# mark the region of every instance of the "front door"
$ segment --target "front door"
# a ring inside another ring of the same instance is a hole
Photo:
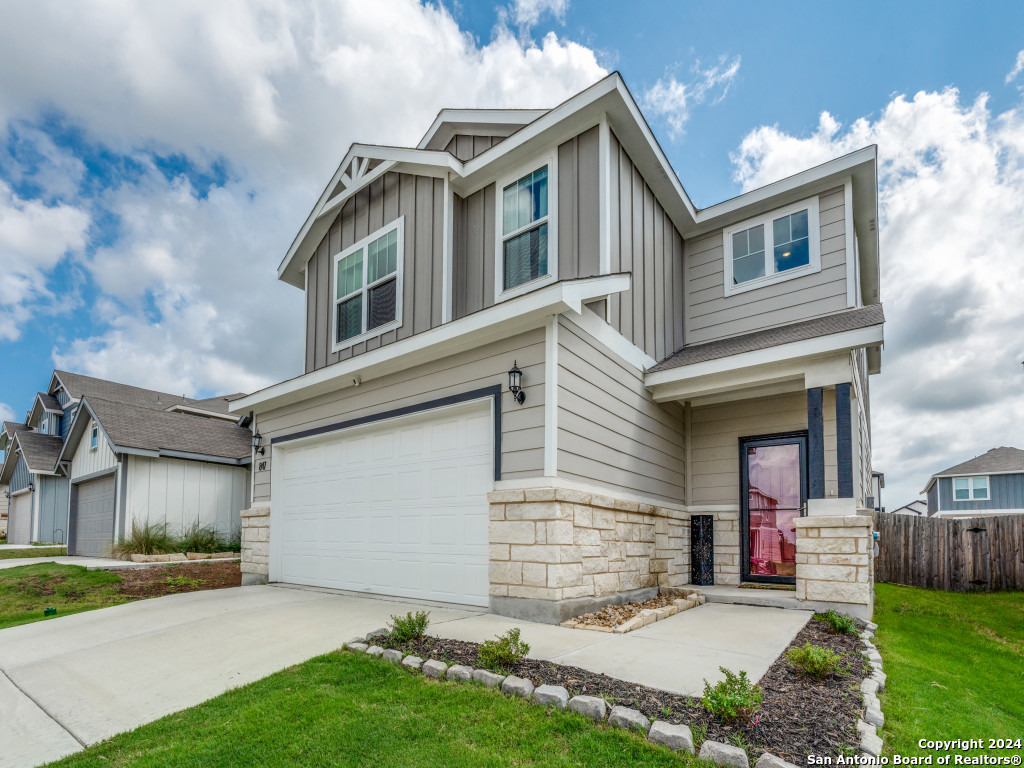
[[[795,583],[796,539],[795,519],[805,513],[807,494],[807,474],[806,469],[807,439],[806,432],[782,435],[745,438],[740,441],[741,485],[741,555],[743,580],[770,583]]]

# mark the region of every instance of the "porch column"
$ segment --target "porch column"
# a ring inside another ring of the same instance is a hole
[[[807,389],[808,430],[808,500],[825,499],[824,440],[823,407],[823,392],[821,387]]]
[[[851,417],[851,383],[838,383],[835,390],[836,408],[838,498],[852,499],[854,495],[853,483],[852,426]]]

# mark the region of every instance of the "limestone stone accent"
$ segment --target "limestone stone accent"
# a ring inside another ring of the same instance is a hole
[[[411,670],[420,670],[423,664],[423,659],[412,655],[409,655],[404,658],[401,663],[402,666]]]
[[[680,511],[558,487],[496,491],[489,494],[490,591],[492,596],[558,601],[582,598],[600,598],[643,588],[685,585],[689,580],[689,542],[688,515]]]
[[[269,504],[260,504],[241,511],[241,567],[243,586],[267,582],[269,574],[270,508]]]
[[[796,598],[815,608],[832,607],[839,611],[863,620],[869,619],[873,611],[874,593],[874,575],[872,529],[872,518],[865,515],[845,515],[837,516],[813,515],[795,520],[797,538],[796,561]]]
[[[448,667],[447,663],[432,659],[423,663],[422,668],[422,672],[426,677],[438,679],[444,679]]]
[[[865,709],[864,720],[877,728],[883,727],[884,723],[884,716],[880,709],[876,707],[870,706]]]
[[[790,763],[770,753],[763,752],[755,764],[755,768],[799,768],[794,764]]]
[[[746,752],[741,748],[728,744],[705,739],[698,755],[700,760],[731,768],[749,768],[749,762]]]
[[[462,665],[453,665],[447,669],[446,676],[448,680],[462,682],[467,682],[471,680],[474,670],[470,667]]]
[[[561,686],[541,685],[535,689],[532,699],[534,703],[544,706],[554,706],[559,709],[566,709],[568,704],[569,698],[568,692],[565,688]]]
[[[390,635],[390,630],[382,627],[368,632],[365,636],[365,640],[368,642],[372,640],[377,637],[386,637]]]
[[[605,719],[607,711],[607,705],[603,698],[592,696],[587,696],[583,695],[574,697],[569,700],[568,705],[569,710],[601,722]]]
[[[662,721],[655,721],[651,727],[648,736],[649,741],[665,746],[674,751],[679,751],[694,754],[695,750],[691,731],[688,726],[680,724],[673,724]]]
[[[623,728],[639,730],[646,735],[649,731],[651,727],[651,722],[647,717],[637,710],[620,706],[614,706],[609,715],[608,721],[610,725]]]
[[[383,651],[382,656],[383,659],[397,665],[402,663],[403,655],[401,651],[394,649],[388,649]]]
[[[488,688],[499,688],[505,679],[505,676],[486,670],[478,669],[474,669],[472,673],[472,680],[482,684]]]
[[[346,647],[348,650],[360,653],[364,653],[368,651],[368,647],[365,643],[355,642],[346,644]]]
[[[505,694],[529,700],[534,692],[535,686],[530,680],[514,676],[508,676],[501,684],[501,691]]]
[[[371,656],[378,657],[382,656],[384,649],[379,646],[373,645],[367,649],[366,653]]]

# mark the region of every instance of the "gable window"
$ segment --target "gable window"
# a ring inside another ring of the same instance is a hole
[[[404,234],[404,218],[400,218],[337,254],[333,259],[334,305],[334,352],[401,325],[401,299]]]
[[[820,271],[820,247],[818,231],[818,199],[814,198],[724,229],[724,250],[725,296],[731,295],[800,276]]]
[[[44,415],[40,422],[40,430],[41,434],[48,434],[49,422],[48,416]]]
[[[554,186],[553,161],[533,166],[525,175],[522,171],[498,182],[497,220],[500,224],[498,232],[495,277],[495,293],[498,300],[509,298],[537,287],[543,280],[553,280],[556,272],[553,219],[554,197],[551,190]]]
[[[98,427],[97,422],[93,421],[90,428],[90,450],[96,450],[98,447]]]
[[[978,476],[976,477],[959,477],[953,478],[954,501],[983,500],[989,500],[989,480],[987,476]]]

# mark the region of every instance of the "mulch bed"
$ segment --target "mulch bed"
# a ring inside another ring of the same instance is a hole
[[[564,686],[571,695],[601,695],[614,704],[637,709],[650,718],[688,725],[697,732],[706,727],[706,738],[733,744],[738,736],[745,742],[753,760],[762,752],[769,752],[796,764],[803,764],[809,754],[838,756],[855,743],[855,728],[861,707],[860,684],[866,674],[859,638],[855,635],[834,635],[813,618],[788,647],[801,647],[807,642],[827,647],[847,656],[850,672],[820,680],[797,674],[789,665],[783,652],[759,682],[764,694],[756,728],[753,723],[742,725],[722,723],[707,711],[698,699],[669,693],[575,667],[559,665],[546,661],[526,659],[509,670],[511,674],[529,679],[536,685],[546,684]],[[477,666],[477,643],[428,637],[401,645],[379,636],[374,642],[386,648],[397,648],[425,659]]]
[[[187,563],[164,567],[153,567],[134,569],[119,569],[111,571],[122,579],[119,591],[132,598],[146,598],[179,593],[236,587],[241,585],[240,563],[233,562],[204,563],[204,561],[194,561]]]

